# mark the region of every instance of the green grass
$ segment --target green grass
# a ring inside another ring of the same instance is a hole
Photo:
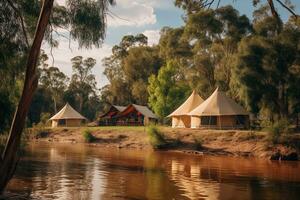
[[[100,126],[98,127],[66,127],[61,127],[53,128],[54,131],[59,130],[67,129],[70,130],[74,129],[75,130],[79,128],[82,130],[88,129],[94,132],[95,131],[108,131],[110,130],[115,131],[113,130],[122,131],[137,131],[142,132],[146,130],[146,127],[142,126]]]

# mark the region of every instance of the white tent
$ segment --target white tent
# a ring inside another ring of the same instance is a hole
[[[49,119],[52,121],[52,127],[56,127],[60,126],[67,127],[75,127],[80,126],[83,120],[86,120],[86,118],[79,113],[67,103],[59,112]]]
[[[167,117],[172,117],[172,127],[175,128],[189,128],[191,125],[191,118],[189,115],[190,111],[191,111],[198,106],[204,101],[195,91],[193,91],[189,98],[179,107],[172,113]]]
[[[244,108],[228,97],[227,97],[225,93],[221,91],[217,88],[211,96],[200,105],[191,111],[189,114],[191,117],[191,128],[207,127],[211,127],[223,129],[226,128],[234,128],[247,127],[249,123],[249,114]]]

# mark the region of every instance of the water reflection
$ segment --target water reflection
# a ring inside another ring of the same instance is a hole
[[[59,199],[63,200],[90,199],[178,199],[265,199],[298,199],[300,192],[300,162],[274,162],[251,159],[232,158],[224,157],[194,156],[179,153],[131,151],[112,149],[105,149],[80,145],[58,145],[52,146],[45,144],[34,144],[28,147],[27,153],[20,163],[15,177],[8,187],[11,191],[24,193],[29,193],[32,198],[39,199]]]

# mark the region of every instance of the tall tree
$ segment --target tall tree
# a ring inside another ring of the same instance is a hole
[[[111,56],[104,59],[103,61],[105,68],[104,72],[110,83],[102,89],[102,96],[105,101],[111,104],[117,104],[126,105],[130,103],[134,103],[146,105],[148,97],[147,94],[147,89],[148,79],[151,74],[156,74],[162,64],[162,60],[158,54],[158,47],[151,47],[147,46],[147,37],[142,34],[139,34],[135,36],[130,35],[124,36],[120,44],[113,47]]]
[[[25,4],[32,1],[16,1],[6,0],[0,2],[0,5],[11,11],[16,18],[11,19],[7,18],[1,25],[1,29],[5,29],[6,24],[15,24],[18,28],[19,32],[15,33],[15,38],[23,38],[25,42],[25,46],[29,49],[27,54],[27,49],[24,49],[24,55],[27,55],[26,67],[24,86],[11,127],[7,143],[0,160],[0,191],[1,193],[13,175],[19,158],[18,153],[18,149],[20,144],[21,136],[24,126],[26,117],[35,91],[38,83],[37,66],[41,45],[45,35],[48,31],[51,40],[52,28],[62,25],[71,28],[71,39],[75,39],[79,42],[80,46],[89,47],[94,44],[94,45],[99,46],[103,40],[105,33],[105,16],[107,12],[108,4],[114,2],[111,0],[86,1],[74,0],[68,0],[66,9],[53,9],[54,0],[33,1],[35,5],[41,5],[37,12],[38,18],[36,24],[34,18],[30,20],[24,20],[25,13],[25,9],[37,8],[32,6],[26,7],[21,7]],[[62,10],[66,11],[65,15],[61,15],[59,18],[55,18]],[[65,20],[61,20],[55,21],[55,19],[67,19]],[[33,34],[30,34],[32,30],[35,30]],[[32,36],[32,40],[28,37]],[[53,19],[51,16],[52,12]]]
[[[43,60],[43,64],[41,69],[40,70],[40,87],[41,87],[49,91],[50,94],[53,101],[53,110],[55,114],[57,111],[57,103],[62,100],[62,98],[63,94],[67,87],[67,84],[68,80],[67,76],[56,67],[50,67],[44,62],[48,59],[46,55],[46,60]]]
[[[222,0],[209,0],[211,1],[205,0],[175,0],[175,5],[183,9],[187,12],[187,15],[192,14],[199,11],[203,9],[215,7],[218,8],[222,2]],[[267,4],[272,14],[280,24],[280,17],[275,6],[274,2],[278,3],[278,5],[282,7],[292,14],[293,16],[298,17],[298,16],[294,11],[294,7],[291,2],[290,0],[250,0],[252,1],[254,6],[256,6],[260,4]]]
[[[270,118],[280,119],[282,118],[286,118],[298,110],[300,93],[297,88],[300,81],[299,45],[300,37],[299,26],[291,22],[284,25],[280,32],[274,28],[273,30],[269,28],[270,21],[276,19],[268,17],[254,25],[256,34],[244,38],[239,46],[234,74],[233,85],[238,88],[237,92],[241,98],[245,103],[254,113],[258,113],[262,111],[266,111]]]
[[[214,90],[217,85],[227,92],[229,88],[231,73],[231,67],[233,60],[233,56],[236,52],[237,46],[242,37],[250,33],[251,31],[251,26],[248,18],[244,15],[240,16],[237,10],[236,10],[231,6],[224,6],[226,7],[221,7],[215,10],[209,9],[200,11],[189,15],[186,23],[184,35],[191,44],[193,55],[191,62],[190,69],[191,73],[188,74],[187,80],[191,80],[191,87],[196,88],[205,98]]]
[[[96,75],[92,74],[92,70],[96,63],[96,60],[92,58],[88,58],[84,59],[83,58],[82,56],[77,56],[71,59],[73,72],[68,90],[73,91],[74,94],[79,103],[79,107],[78,108],[80,112],[83,110],[83,106],[90,96],[95,96],[96,90],[96,83],[95,76]]]
[[[166,65],[161,68],[157,76],[153,75],[150,76],[148,89],[149,95],[149,104],[156,114],[162,119],[172,112],[176,107],[180,105],[190,92],[190,88],[184,81],[179,79],[178,74],[178,66],[177,62],[173,61],[169,61]]]

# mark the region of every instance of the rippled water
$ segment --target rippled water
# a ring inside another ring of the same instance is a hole
[[[300,162],[275,162],[251,159],[188,155],[180,153],[162,152],[148,152],[140,150],[131,150],[105,149],[97,147],[89,147],[82,145],[64,145],[34,144],[29,146],[25,157],[20,161],[15,178],[11,182],[8,188],[11,192],[28,193],[33,199],[55,199],[59,200],[96,199],[114,200],[121,199],[135,200],[140,199],[177,199],[181,200],[190,199],[268,199],[272,200],[281,199],[300,199]]]

